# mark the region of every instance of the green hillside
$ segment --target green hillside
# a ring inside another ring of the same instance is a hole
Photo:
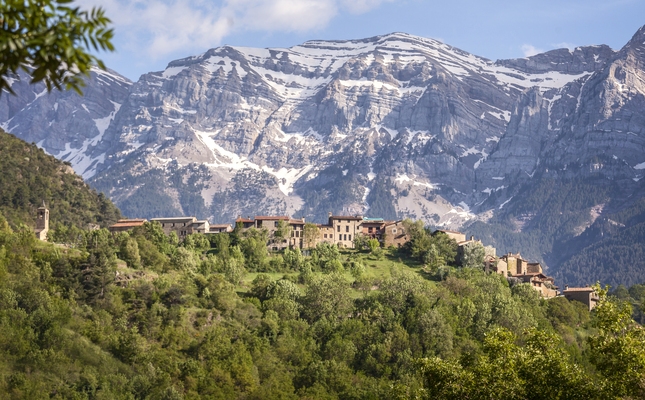
[[[20,222],[31,226],[35,225],[36,209],[45,201],[50,211],[50,227],[59,223],[84,228],[90,223],[97,224],[104,227],[115,222],[121,216],[120,212],[109,199],[90,188],[72,169],[68,163],[64,163],[49,155],[35,145],[26,143],[12,135],[0,130],[0,212],[14,228]]]
[[[321,244],[305,257],[297,250],[268,254],[261,231],[215,235],[210,243],[203,235],[191,235],[181,244],[175,236],[165,236],[159,224],[149,223],[128,233],[112,235],[105,229],[84,232],[75,248],[37,241],[29,230],[12,230],[0,219],[0,398],[15,399],[444,399],[595,399],[642,398],[645,372],[645,339],[642,329],[631,321],[629,303],[642,304],[642,288],[620,294],[627,302],[606,296],[592,314],[583,304],[560,298],[542,301],[528,283],[511,285],[503,276],[485,273],[480,267],[458,268],[444,264],[425,267],[412,257],[421,242],[402,250],[376,248],[358,252]],[[436,261],[454,259],[454,248],[436,238]]]

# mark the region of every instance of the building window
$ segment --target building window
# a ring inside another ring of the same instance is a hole
[[[372,233],[373,231],[373,227],[369,227],[368,229],[368,233]]]
[[[342,240],[347,240],[347,234],[344,234],[344,239]]]
[[[349,236],[348,234],[348,240],[351,241],[352,239],[351,233]]]
[[[395,228],[393,228],[392,231],[393,234],[396,234],[397,233],[397,229]]]
[[[278,227],[278,221],[274,221],[274,227]]]
[[[165,223],[162,223],[162,228],[165,227]]]
[[[324,238],[326,239],[327,238],[327,234],[324,234]]]
[[[175,227],[175,223],[172,223],[172,227]]]
[[[341,225],[337,226],[337,231],[340,232],[341,227],[339,226]]]
[[[346,232],[349,232],[349,226],[346,226]]]

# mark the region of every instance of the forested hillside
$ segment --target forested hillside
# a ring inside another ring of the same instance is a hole
[[[29,144],[0,129],[0,211],[14,228],[21,222],[33,227],[37,210],[44,200],[50,211],[51,225],[61,224],[83,228],[90,222],[105,227],[115,222],[121,214],[108,198],[90,188],[72,169],[68,163],[64,163],[47,154],[34,144]]]
[[[416,229],[412,243],[399,251],[372,246],[360,251],[341,251],[334,246],[319,245],[306,257],[297,250],[267,254],[265,232],[253,230],[214,235],[210,242],[204,235],[192,235],[180,243],[175,235],[165,236],[159,224],[148,223],[128,233],[112,235],[105,229],[78,232],[71,237],[53,231],[52,238],[64,244],[38,242],[29,229],[12,229],[0,217],[0,397],[15,399],[310,399],[481,399],[585,399],[640,398],[644,395],[645,341],[642,328],[632,322],[630,303],[606,297],[592,314],[584,305],[561,298],[542,300],[528,284],[514,284],[497,274],[485,274],[480,265],[466,268],[454,267],[456,244],[443,235],[430,237],[424,229]],[[641,305],[640,290],[620,296]]]
[[[464,227],[465,231],[496,247],[499,254],[509,252],[520,252],[529,259],[542,262],[549,266],[548,273],[556,278],[559,284],[581,285],[592,284],[597,281],[616,287],[620,284],[633,285],[645,281],[645,260],[642,247],[645,225],[645,203],[643,189],[634,196],[623,193],[618,182],[599,181],[590,179],[559,182],[544,178],[535,189],[527,187],[519,191],[518,199],[500,210],[494,218],[486,222],[479,221]]]

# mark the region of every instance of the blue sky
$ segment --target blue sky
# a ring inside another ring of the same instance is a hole
[[[514,58],[562,47],[573,47],[585,45],[606,44],[615,49],[620,49],[645,22],[645,0],[455,0],[441,1],[417,0],[227,0],[221,1],[199,0],[76,0],[83,9],[100,5],[114,22],[116,53],[99,55],[109,67],[133,80],[146,72],[163,70],[171,60],[198,54],[223,44],[252,47],[288,47],[313,39],[358,39],[394,32],[404,32],[415,35],[434,38],[474,54],[491,59]]]

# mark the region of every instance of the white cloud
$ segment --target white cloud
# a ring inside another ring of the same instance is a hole
[[[528,44],[524,44],[520,47],[525,57],[529,57],[544,52],[544,50],[537,48],[532,45]]]
[[[219,45],[226,36],[234,32],[252,31],[273,32],[305,32],[325,28],[334,17],[344,12],[359,14],[367,12],[379,6],[383,3],[396,0],[224,0],[220,1],[198,0],[77,0],[81,7],[102,6],[105,10],[108,17],[112,19],[116,33],[125,44],[126,50],[154,59],[159,59],[179,50],[188,53],[197,49],[211,48]]]
[[[551,45],[556,49],[562,48],[566,48],[570,50],[574,50],[577,46],[574,44],[566,42],[559,42],[561,43],[556,43]]]

